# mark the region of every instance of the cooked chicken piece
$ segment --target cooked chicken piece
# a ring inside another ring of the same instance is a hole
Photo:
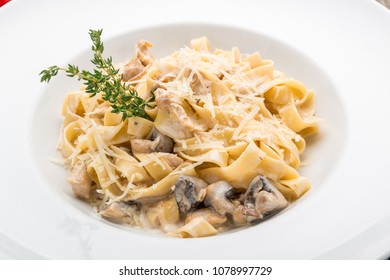
[[[148,139],[133,139],[129,142],[131,142],[131,148],[133,153],[142,153],[161,152],[172,153],[174,144],[172,138],[169,137],[165,135],[160,132],[154,127],[153,128],[147,138]]]
[[[288,202],[275,186],[272,185],[265,177],[261,176],[256,176],[253,180],[249,186],[245,194],[244,199],[244,206],[243,213],[247,220],[251,222],[262,219],[279,211],[287,206]]]
[[[141,40],[137,42],[136,49],[136,53],[137,57],[144,67],[152,63],[154,59],[151,53],[147,50],[153,46],[153,44],[149,42],[144,40]]]
[[[129,207],[130,206],[123,202],[114,202],[105,209],[99,213],[106,218],[111,218],[116,219],[123,218],[127,216],[128,216],[126,212],[127,207]]]
[[[110,104],[108,102],[104,102],[100,104],[99,105],[93,112],[89,113],[89,117],[92,118],[103,118],[105,114],[110,108]]]
[[[191,83],[190,84],[192,91],[197,95],[205,95],[210,92],[211,92],[211,81],[210,81],[206,79],[200,79],[198,75],[202,75],[201,74],[197,74],[193,76],[193,79]]]
[[[132,139],[131,141],[130,139],[131,149],[131,150],[133,154],[138,153],[152,153],[153,151],[152,147],[154,143],[153,141],[145,139]]]
[[[218,214],[223,215],[227,213],[232,213],[234,209],[234,205],[230,201],[228,198],[234,195],[233,187],[229,183],[225,181],[219,181],[208,186],[206,190],[206,194],[204,202],[205,205],[213,208]]]
[[[68,177],[68,181],[71,186],[74,193],[76,195],[82,198],[89,199],[90,197],[90,193],[92,189],[91,180],[87,172],[87,169],[83,161],[78,160],[72,167],[70,171],[70,173]]]
[[[123,79],[124,81],[128,81],[139,76],[143,71],[145,67],[140,63],[141,62],[137,60],[128,65],[124,66],[123,71]]]
[[[184,162],[182,158],[179,157],[175,154],[167,154],[162,157],[165,159],[172,169],[176,169],[178,166]]]
[[[248,223],[248,222],[245,215],[244,214],[244,206],[237,200],[233,200],[232,202],[234,206],[234,209],[232,213],[232,219],[234,223],[234,224],[242,226],[241,225],[249,224]]]
[[[122,70],[123,80],[126,81],[130,81],[128,80],[139,78],[144,72],[145,68],[153,62],[153,56],[149,53],[148,49],[153,46],[152,45],[152,44],[144,40],[140,40],[136,45],[136,49],[134,57],[124,66]]]
[[[196,177],[185,175],[181,175],[175,185],[174,194],[178,205],[181,212],[186,214],[197,207],[196,206],[205,198],[207,184],[201,179]]]
[[[154,92],[155,96],[155,99],[158,109],[164,111],[169,117],[169,125],[171,130],[175,130],[181,132],[184,138],[189,138],[193,136],[194,132],[198,132],[207,130],[207,126],[205,123],[198,119],[197,115],[191,110],[193,110],[187,102],[176,96],[176,95],[161,88],[159,88]]]
[[[219,226],[225,223],[227,220],[226,216],[222,216],[217,213],[211,209],[209,208],[204,208],[202,209],[196,210],[188,214],[185,220],[185,224],[189,223],[189,222],[195,218],[200,217],[201,217],[213,226]]]

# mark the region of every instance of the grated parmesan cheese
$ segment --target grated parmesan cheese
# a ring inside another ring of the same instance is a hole
[[[298,174],[299,158],[305,147],[305,139],[307,131],[315,132],[318,119],[313,116],[314,108],[313,93],[298,82],[273,69],[273,61],[263,60],[259,54],[244,55],[235,47],[230,51],[218,49],[211,51],[206,37],[191,41],[191,47],[185,46],[169,56],[156,60],[148,53],[149,42],[139,41],[136,54],[128,63],[121,64],[120,74],[127,70],[123,66],[131,66],[134,61],[141,71],[133,80],[129,80],[126,85],[139,91],[141,97],[150,96],[149,91],[156,89],[154,107],[147,110],[151,120],[149,124],[174,140],[173,154],[169,143],[169,154],[165,152],[136,153],[131,150],[131,140],[148,136],[135,133],[140,129],[139,120],[120,121],[120,117],[111,113],[102,97],[103,92],[91,97],[85,92],[85,86],[79,91],[68,94],[62,109],[64,120],[59,148],[65,160],[52,159],[58,163],[65,163],[67,169],[80,160],[86,166],[86,170],[93,182],[92,187],[96,186],[93,203],[97,212],[115,202],[137,199],[140,203],[136,209],[128,210],[124,220],[130,224],[144,227],[158,224],[163,231],[179,231],[184,222],[176,204],[166,203],[167,196],[175,203],[175,196],[171,195],[178,177],[182,174],[197,176],[207,182],[222,180],[228,181],[239,192],[247,188],[253,177],[260,174],[273,179],[288,196],[297,198],[310,187],[309,183]],[[210,229],[217,231],[212,225],[205,229],[206,223],[194,223],[204,228],[194,229],[210,233]],[[163,223],[176,215],[178,220],[175,225]]]
[[[236,139],[243,129],[247,124],[247,123],[253,119],[255,115],[259,112],[260,108],[256,105],[255,105],[250,113],[246,115],[244,119],[241,121],[239,125],[234,132],[232,138],[235,139]]]

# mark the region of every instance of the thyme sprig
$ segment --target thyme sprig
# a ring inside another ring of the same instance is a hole
[[[137,91],[124,83],[122,75],[119,74],[119,69],[115,69],[112,63],[112,56],[104,59],[102,55],[104,51],[104,46],[101,40],[101,35],[103,30],[89,30],[89,34],[93,44],[92,49],[94,56],[91,61],[96,67],[93,71],[81,70],[76,66],[71,64],[68,64],[67,68],[52,66],[40,72],[41,82],[50,82],[51,78],[57,75],[59,71],[64,71],[68,77],[77,77],[78,79],[83,81],[86,86],[85,90],[92,97],[101,92],[103,92],[102,99],[109,102],[112,108],[112,112],[118,114],[122,113],[122,121],[129,117],[136,116],[149,119],[149,117],[145,110],[146,107],[153,108],[153,107],[150,103],[154,101],[154,91],[151,91],[151,97],[146,100],[140,97]]]

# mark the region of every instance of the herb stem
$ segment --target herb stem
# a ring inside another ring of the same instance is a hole
[[[104,46],[101,39],[102,30],[91,30],[88,32],[93,43],[92,50],[94,52],[94,56],[91,62],[97,68],[92,71],[81,70],[76,66],[69,63],[67,68],[55,66],[49,67],[41,72],[41,82],[49,82],[53,76],[57,75],[59,71],[64,71],[68,77],[76,77],[80,80],[83,80],[86,87],[85,91],[92,97],[99,93],[103,92],[102,99],[109,102],[112,108],[112,113],[122,114],[123,122],[126,118],[136,116],[141,117],[146,119],[150,119],[144,107],[153,108],[153,107],[150,103],[154,101],[154,91],[151,91],[151,96],[149,99],[145,100],[139,96],[137,91],[124,83],[122,75],[118,74],[120,69],[115,69],[112,63],[112,57],[105,59],[103,58]]]

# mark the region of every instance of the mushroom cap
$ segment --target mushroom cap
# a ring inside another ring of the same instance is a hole
[[[226,215],[226,213],[232,213],[234,209],[234,206],[228,198],[234,196],[234,191],[232,186],[226,181],[218,181],[208,186],[206,190],[207,190],[206,196],[204,202],[205,205],[213,208],[218,214],[222,215]]]
[[[287,201],[277,188],[273,185],[263,176],[258,176],[253,179],[248,188],[244,196],[244,208],[243,212],[249,222],[252,222],[258,220],[275,213],[280,210],[286,207],[288,203]]]
[[[197,207],[204,198],[206,194],[206,190],[207,184],[201,179],[193,176],[185,175],[181,175],[175,185],[174,194],[179,208],[182,213],[186,214]]]

